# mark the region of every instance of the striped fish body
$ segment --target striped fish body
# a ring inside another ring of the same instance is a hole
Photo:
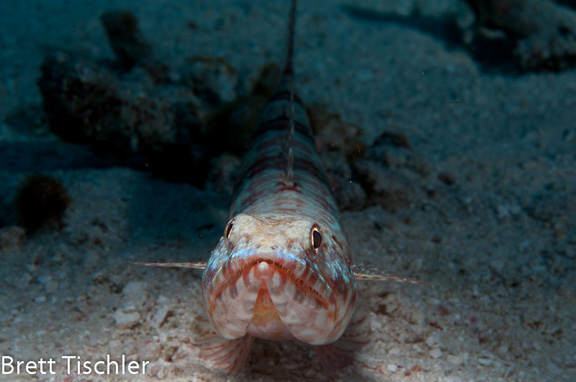
[[[338,219],[338,209],[329,189],[327,175],[318,155],[308,117],[301,100],[294,92],[294,79],[291,62],[292,50],[290,42],[288,59],[282,80],[264,108],[249,151],[244,158],[238,183],[234,192],[227,225],[223,236],[212,253],[203,275],[203,296],[209,320],[222,341],[208,350],[204,356],[215,361],[216,365],[230,371],[237,371],[242,367],[254,337],[276,340],[298,340],[315,345],[331,344],[341,338],[349,323],[353,312],[356,295],[356,284],[349,247]],[[334,358],[328,345],[317,348],[323,360]],[[292,29],[295,13],[295,1],[292,10]]]
[[[324,344],[333,342],[341,336],[351,317],[355,300],[356,282],[351,267],[351,257],[347,242],[338,221],[338,211],[327,184],[327,176],[316,151],[306,111],[298,97],[292,96],[289,88],[290,78],[286,78],[264,108],[251,150],[246,155],[230,212],[230,219],[223,237],[213,252],[203,276],[203,285],[205,304],[211,322],[218,333],[226,338],[233,339],[247,334],[270,339],[296,339],[313,344]]]

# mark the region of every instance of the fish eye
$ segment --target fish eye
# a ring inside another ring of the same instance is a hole
[[[232,219],[227,225],[225,229],[224,237],[228,240],[230,239],[231,232],[235,221],[235,219]]]
[[[321,228],[316,225],[314,225],[311,230],[310,237],[311,244],[313,249],[316,251],[319,249],[322,243],[322,234],[320,229]]]

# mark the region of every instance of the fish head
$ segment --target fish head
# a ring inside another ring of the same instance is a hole
[[[203,275],[203,297],[209,318],[215,330],[222,336],[229,339],[239,338],[248,333],[257,337],[269,339],[296,339],[312,344],[326,344],[336,341],[346,328],[352,315],[356,296],[356,281],[352,271],[348,245],[342,238],[338,239],[329,224],[321,224],[311,219],[289,218],[281,216],[254,217],[246,214],[238,214],[227,224],[224,234],[211,256]]]

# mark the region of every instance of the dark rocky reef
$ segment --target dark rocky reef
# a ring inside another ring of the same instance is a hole
[[[278,65],[271,63],[263,66],[258,77],[248,92],[239,90],[239,72],[221,58],[198,56],[189,58],[186,67],[177,72],[154,57],[152,48],[140,32],[135,16],[126,11],[106,12],[101,18],[117,60],[112,64],[62,51],[47,54],[41,67],[42,75],[38,82],[43,99],[43,107],[51,130],[65,141],[88,145],[96,154],[116,160],[115,165],[126,165],[153,172],[165,179],[185,182],[212,190],[231,192],[236,181],[242,156],[248,147],[262,107],[278,82],[281,72]],[[308,110],[318,150],[327,168],[332,189],[341,210],[358,210],[371,205],[382,205],[387,211],[397,211],[427,196],[423,184],[432,171],[403,134],[386,131],[367,148],[362,138],[362,127],[341,118],[340,114],[322,105],[312,104]],[[438,174],[434,181],[448,185],[456,181],[450,174]]]
[[[92,150],[100,155],[115,158],[118,164],[152,171],[162,177],[173,181],[186,181],[202,187],[209,173],[211,159],[229,150],[239,155],[245,150],[259,111],[278,79],[279,69],[274,64],[262,69],[262,77],[255,83],[253,94],[244,95],[238,94],[238,72],[222,59],[198,56],[192,57],[186,69],[172,76],[174,70],[154,57],[152,48],[139,30],[136,17],[128,11],[105,12],[101,19],[117,60],[111,64],[89,57],[82,57],[66,51],[54,51],[47,54],[41,67],[42,76],[37,83],[42,95],[45,114],[51,130],[65,141],[89,145]]]
[[[576,63],[576,12],[560,3],[575,3],[568,1],[534,0],[465,0],[472,8],[476,15],[476,21],[477,33],[482,33],[484,28],[503,33],[503,37],[511,41],[513,58],[522,71],[560,71],[574,67]]]
[[[575,2],[571,0],[461,0],[443,13],[432,13],[420,4],[414,6],[411,14],[405,15],[375,11],[370,9],[348,5],[342,6],[351,17],[370,21],[400,24],[426,33],[444,42],[448,50],[460,49],[467,52],[478,64],[483,71],[490,73],[499,73],[515,75],[533,72],[561,71],[572,68],[576,65],[576,21]]]

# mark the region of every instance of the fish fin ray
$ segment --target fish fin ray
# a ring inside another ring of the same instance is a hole
[[[252,346],[254,337],[248,334],[242,337],[230,340],[219,335],[214,329],[206,316],[202,314],[195,318],[193,328],[194,338],[193,345],[199,347],[199,358],[207,362],[210,368],[218,369],[230,374],[237,374],[243,369]]]
[[[325,370],[330,371],[342,368],[351,364],[354,360],[354,354],[363,346],[370,342],[369,331],[369,327],[366,322],[366,314],[358,309],[354,314],[348,326],[342,336],[335,342],[330,344],[317,346],[316,351]]]
[[[416,280],[409,279],[402,276],[392,274],[381,271],[371,266],[363,264],[353,265],[353,270],[356,280],[382,281],[397,282],[415,284],[433,284],[428,282]]]
[[[248,334],[236,339],[229,340],[222,337],[214,332],[212,336],[206,337],[196,344],[200,347],[200,358],[208,362],[211,367],[222,370],[229,374],[237,374],[243,369],[252,346],[254,337]]]
[[[165,267],[186,268],[201,269],[205,269],[208,262],[202,261],[199,262],[195,262],[173,263],[162,263],[140,262],[132,262],[132,264],[144,266]]]

